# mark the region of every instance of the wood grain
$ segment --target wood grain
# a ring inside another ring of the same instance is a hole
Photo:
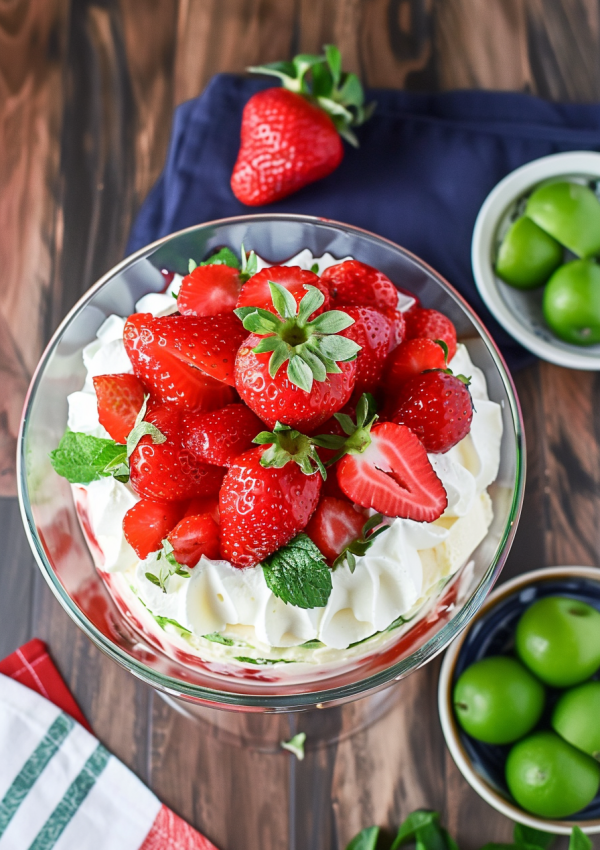
[[[468,87],[523,90],[560,100],[600,99],[600,9],[595,0],[147,0],[0,0],[0,351],[0,494],[14,494],[14,442],[24,390],[43,344],[69,308],[87,287],[121,257],[132,218],[159,172],[165,157],[174,105],[198,94],[215,72],[241,72],[248,65],[289,57],[296,51],[317,52],[325,42],[339,44],[348,69],[359,72],[368,85],[429,90]],[[55,602],[30,556],[14,498],[0,500],[0,525],[5,543],[0,561],[0,653],[7,653],[34,633],[48,642],[56,661],[100,738],[169,804],[226,850],[259,847],[263,850],[342,850],[356,830],[375,822],[392,829],[415,806],[436,807],[464,850],[509,838],[512,825],[489,808],[463,781],[444,745],[436,710],[437,660],[399,685],[396,708],[359,734],[308,752],[302,764],[286,753],[240,746],[203,724],[183,716],[93,647]],[[600,426],[597,419],[600,379],[540,363],[516,376],[526,421],[529,471],[523,517],[504,576],[547,564],[596,563],[600,540]],[[323,716],[323,724],[343,731],[352,720],[352,707]]]

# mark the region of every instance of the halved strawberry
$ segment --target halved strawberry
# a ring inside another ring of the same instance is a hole
[[[364,513],[358,511],[348,500],[326,496],[320,500],[316,510],[305,529],[306,533],[325,556],[331,562],[354,540],[360,537],[366,519]]]
[[[380,309],[391,308],[396,309],[398,302],[398,293],[394,284],[385,274],[366,264],[355,260],[349,260],[330,267],[321,274],[321,281],[326,284],[329,290],[333,307],[350,304],[372,306]]]
[[[427,370],[446,368],[445,353],[441,345],[427,338],[405,340],[391,353],[386,362],[384,371],[383,386],[385,394],[390,401],[392,405],[396,405],[396,397],[402,385],[411,378]]]
[[[146,414],[145,420],[155,425],[167,439],[164,443],[154,444],[150,436],[143,436],[130,457],[130,483],[135,492],[141,497],[166,501],[177,501],[215,493],[219,490],[225,471],[219,467],[203,463],[188,449],[184,448],[181,441],[180,426],[181,415],[177,408],[157,407]]]
[[[124,330],[124,344],[136,375],[162,402],[193,410],[207,411],[222,407],[234,400],[234,392],[221,381],[233,381],[232,377],[236,351],[245,334],[241,324],[233,314],[204,318],[189,316],[171,316],[156,318],[147,313],[130,315]]]
[[[275,313],[269,282],[272,281],[278,283],[291,293],[298,305],[306,293],[305,286],[309,285],[314,286],[322,292],[325,298],[323,304],[313,312],[311,318],[324,312],[329,309],[329,291],[327,286],[323,284],[317,275],[310,271],[294,266],[275,266],[262,270],[251,277],[244,285],[239,295],[236,308],[254,306]]]
[[[339,485],[346,497],[356,504],[373,509],[385,516],[398,516],[428,523],[440,517],[447,505],[446,493],[429,460],[426,451],[418,439],[407,427],[388,422],[373,426],[377,418],[371,398],[366,394],[361,397],[356,410],[356,424],[347,416],[337,415],[347,436],[343,438],[336,436],[312,437],[313,443],[345,453],[337,463],[335,468]]]
[[[443,371],[430,371],[412,378],[401,387],[392,418],[394,422],[406,425],[415,433],[428,452],[445,453],[464,438],[470,431],[473,414],[473,405],[470,393],[465,382],[458,377]]]
[[[123,519],[123,531],[125,537],[140,559],[145,559],[150,553],[161,549],[163,540],[182,518],[185,510],[185,502],[163,502],[142,498],[128,510]]]
[[[338,483],[347,497],[357,504],[374,509],[386,516],[399,516],[421,522],[431,522],[440,517],[447,505],[447,495],[428,458],[425,449],[414,433],[407,427],[388,422],[372,427],[370,445],[360,454],[348,454],[339,461],[337,468]]]
[[[202,317],[215,316],[222,313],[232,312],[235,307],[242,285],[242,281],[239,270],[224,264],[199,265],[183,279],[177,300],[177,308],[181,314]]]
[[[188,414],[182,418],[182,444],[196,455],[199,460],[219,466],[229,466],[237,456],[252,447],[252,441],[263,428],[261,420],[244,404],[231,404],[219,410],[204,414]]]
[[[405,314],[406,326],[406,339],[427,338],[433,340],[442,340],[448,348],[448,362],[452,359],[456,353],[457,343],[456,329],[450,319],[438,311],[431,309],[418,308]]]
[[[173,548],[173,555],[178,563],[191,568],[195,566],[203,555],[209,559],[215,560],[220,558],[219,527],[209,513],[201,515],[187,516],[182,519],[169,534],[167,539]]]
[[[354,324],[342,331],[342,335],[355,341],[360,347],[357,358],[356,380],[354,390],[355,397],[361,396],[363,392],[374,392],[379,383],[390,347],[392,335],[392,325],[389,319],[379,310],[373,307],[352,305],[344,307],[344,312],[354,320]]]
[[[96,393],[99,421],[116,443],[126,444],[128,435],[134,426],[137,415],[142,407],[144,399],[144,387],[136,376],[126,373],[97,376],[93,378],[94,389]]]

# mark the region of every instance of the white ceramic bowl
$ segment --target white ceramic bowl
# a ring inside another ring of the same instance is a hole
[[[550,178],[563,177],[568,180],[583,182],[600,179],[600,153],[583,151],[556,154],[538,159],[515,170],[497,184],[482,205],[475,224],[472,242],[472,267],[477,288],[490,311],[504,328],[520,343],[542,359],[566,367],[587,370],[600,370],[600,345],[585,347],[569,344],[556,337],[547,326],[542,314],[542,288],[527,291],[510,287],[494,274],[493,263],[499,244],[509,226],[513,212],[536,185]]]
[[[441,667],[438,689],[438,705],[441,724],[446,743],[458,768],[471,787],[492,807],[515,822],[550,833],[568,835],[575,824],[588,834],[600,834],[600,791],[592,803],[578,816],[561,819],[545,819],[524,811],[502,788],[496,776],[500,764],[503,775],[503,759],[499,762],[494,748],[476,743],[460,729],[453,712],[452,697],[455,680],[463,669],[478,658],[505,652],[499,645],[510,641],[520,613],[542,595],[564,595],[573,596],[596,606],[600,605],[600,569],[594,567],[562,566],[541,569],[525,573],[497,587],[488,598],[466,631],[453,642],[447,651]]]

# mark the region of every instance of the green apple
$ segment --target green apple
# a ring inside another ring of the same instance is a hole
[[[600,666],[600,612],[588,604],[568,597],[548,596],[533,603],[520,617],[515,632],[515,648],[520,659],[537,677],[547,684],[560,689],[579,684],[592,676]]]
[[[592,345],[600,342],[600,266],[590,260],[576,260],[563,265],[556,270],[546,285],[543,296],[543,313],[549,328],[560,338],[575,345]]]
[[[593,800],[600,785],[600,765],[587,755],[569,744],[552,731],[540,731],[515,744],[508,755],[505,770],[508,787],[515,800],[523,809],[545,818],[565,818],[581,810]]]
[[[544,283],[561,263],[563,258],[563,248],[555,239],[539,227],[529,217],[523,216],[512,224],[504,237],[499,249],[495,269],[498,276],[507,283],[519,289],[532,289]]]
[[[600,681],[590,681],[567,691],[561,696],[555,707],[552,717],[552,726],[559,735],[571,744],[600,761]]]
[[[537,723],[543,711],[545,700],[545,689],[537,679],[516,659],[506,656],[492,656],[473,663],[460,676],[455,687],[453,697],[454,709],[459,723],[468,734],[477,739],[492,744],[507,744],[517,740],[530,731]]]
[[[526,215],[540,227],[578,256],[584,258],[595,256],[600,253],[600,202],[589,187],[576,183],[561,181],[544,184],[538,187],[527,200]]]

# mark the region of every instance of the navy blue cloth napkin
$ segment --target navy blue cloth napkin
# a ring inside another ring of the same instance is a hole
[[[274,84],[267,79],[220,75],[214,77],[201,96],[177,108],[165,169],[143,205],[130,235],[128,253],[176,230],[210,220],[252,212],[275,211],[317,215],[357,225],[388,238],[415,253],[439,271],[462,293],[484,320],[513,370],[533,359],[492,318],[479,297],[471,273],[470,246],[473,227],[480,206],[493,186],[513,169],[536,158],[557,152],[573,150],[600,150],[600,105],[556,105],[525,94],[475,91],[460,91],[431,95],[389,90],[368,92],[379,103],[372,119],[358,130],[360,149],[346,148],[343,163],[332,175],[268,207],[245,207],[234,197],[229,182],[238,151],[242,108],[253,93]]]

